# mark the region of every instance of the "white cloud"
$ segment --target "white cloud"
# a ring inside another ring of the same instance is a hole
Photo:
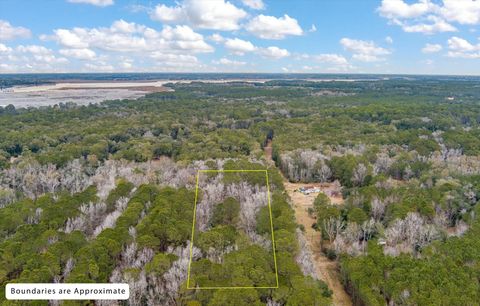
[[[60,48],[59,53],[67,57],[70,57],[83,60],[91,60],[95,58],[96,57],[96,53],[94,51],[87,48],[82,48],[84,49],[61,49]]]
[[[254,18],[249,21],[245,28],[254,35],[264,39],[283,39],[289,35],[303,35],[303,30],[299,25],[296,19],[292,18],[287,15],[282,16],[284,17],[277,18],[273,16],[267,16],[262,14]]]
[[[91,71],[98,72],[131,71],[170,71],[174,72],[181,71],[201,71],[206,68],[197,58],[188,51],[177,49],[147,49],[136,52],[114,52],[109,50],[106,52],[101,52],[102,49],[97,48],[96,52],[90,49],[80,48],[67,48],[61,49],[57,52],[65,58],[57,55],[55,51],[39,45],[21,45],[13,49],[0,43],[0,63],[9,63],[0,67],[1,71],[18,72],[51,72],[80,71],[87,72]],[[168,27],[167,31],[155,32],[158,37],[150,33],[154,37],[150,39],[168,40],[166,39],[180,37],[185,40],[192,39],[196,39],[195,35],[188,31],[178,33],[174,27]],[[69,62],[66,57],[80,59],[85,61],[83,64],[77,61],[73,61],[70,65],[64,65]],[[112,31],[109,27],[107,31]]]
[[[53,50],[47,48],[43,46],[37,45],[20,45],[15,48],[17,53],[21,53],[33,58],[36,61],[47,63],[65,63],[69,61],[65,58],[55,56]],[[32,62],[32,58],[27,61]]]
[[[23,46],[25,45],[20,45],[16,47],[16,49],[18,52],[35,54],[38,55],[48,55],[52,54],[52,51],[43,46],[37,45],[31,45]]]
[[[265,5],[262,0],[242,0],[242,3],[246,6],[252,9],[258,10],[262,10],[265,9]]]
[[[68,0],[68,2],[73,3],[78,3],[89,4],[102,7],[103,7],[115,4],[113,0]]]
[[[308,60],[307,65],[303,65],[298,72],[312,71],[319,72],[342,72],[351,71],[356,68],[343,56],[339,54],[331,53],[326,53],[324,54],[311,54],[313,55],[305,54],[299,54],[295,55],[295,60],[302,61]]]
[[[5,53],[10,53],[12,50],[13,49],[1,43],[0,44],[0,54],[4,53],[7,54]]]
[[[52,38],[65,47],[72,48],[85,48],[88,46],[88,42],[83,40],[82,37],[88,36],[87,30],[80,28],[76,28],[72,30],[62,29],[58,29],[54,30],[54,35]],[[45,40],[49,38],[42,34],[41,39]]]
[[[313,25],[312,23],[311,27],[308,32],[312,33],[317,31],[317,29],[314,23]]]
[[[4,20],[0,20],[0,41],[16,39],[17,38],[28,38],[32,35],[29,29],[22,27],[18,27],[12,26],[9,22]]]
[[[183,61],[188,62],[193,62],[197,63],[198,61],[197,57],[190,55],[181,54],[165,53],[164,53],[156,51],[151,53],[150,57],[161,62]]]
[[[269,58],[278,59],[286,57],[288,57],[290,54],[288,50],[279,48],[275,46],[269,46],[271,47],[263,48],[259,49],[259,53],[263,56]]]
[[[116,21],[114,21],[111,26],[110,28],[112,32],[124,33],[129,34],[135,33],[139,33],[145,30],[146,28],[145,26],[137,24],[133,22],[127,22],[122,19]]]
[[[96,64],[92,63],[86,63],[84,66],[87,71],[96,72],[114,72],[115,70],[116,69],[112,65],[105,63],[100,63]]]
[[[221,58],[221,59],[217,61],[215,60],[211,62],[216,65],[234,66],[243,66],[247,64],[246,62],[242,61],[231,60],[226,58]]]
[[[476,47],[466,40],[458,37],[453,37],[449,39],[448,42],[449,49],[455,50],[464,52],[473,51],[477,48]]]
[[[128,70],[133,67],[132,63],[130,62],[122,62],[121,64],[120,62],[120,67],[126,70]]]
[[[228,1],[222,0],[186,0],[174,7],[168,7],[163,4],[157,5],[150,15],[152,19],[163,22],[170,23],[188,23],[195,27],[207,29],[226,31],[236,30],[240,28],[239,22],[248,15],[244,10],[237,7]]]
[[[36,62],[37,61],[52,64],[62,64],[70,62],[67,59],[63,57],[57,57],[53,55],[49,54],[50,55],[32,55]]]
[[[49,72],[62,70],[64,66],[69,61],[65,58],[56,56],[54,51],[43,46],[37,45],[20,45],[13,49],[2,44],[0,44],[0,62],[7,63],[2,66],[2,70],[13,72]]]
[[[117,20],[108,27],[86,28],[54,29],[52,35],[42,35],[41,40],[55,40],[60,46],[58,53],[66,57],[89,61],[79,68],[83,71],[200,71],[206,67],[193,54],[213,52],[214,48],[205,41],[204,36],[196,32],[188,25],[165,26],[160,31],[141,24],[121,20]],[[77,61],[71,65],[80,65]]]
[[[159,5],[157,5],[154,10],[150,15],[152,19],[159,21],[168,23],[171,22],[180,22],[184,21],[188,19],[188,16],[187,16],[184,8],[180,6],[174,7],[169,7],[163,4]]]
[[[443,7],[441,7],[440,12],[444,18],[448,20],[448,21],[457,22],[461,24],[475,25],[480,23],[480,1],[476,0],[443,0]]]
[[[392,44],[393,42],[393,38],[389,36],[385,37],[385,42],[389,44]]]
[[[381,61],[386,58],[383,57],[391,53],[387,49],[377,46],[374,42],[370,41],[366,41],[347,38],[343,38],[339,41],[344,48],[346,50],[353,53],[352,58],[360,61],[369,62]]]
[[[124,7],[130,12],[133,13],[149,13],[151,10],[151,8],[145,5],[141,4],[131,4]]]
[[[157,38],[157,42],[160,46],[165,40],[170,43],[167,44],[168,49],[177,49],[182,50],[193,53],[198,53],[213,52],[214,49],[204,41],[202,35],[193,31],[190,27],[184,25],[182,26],[178,25],[174,27],[167,26],[160,32]]]
[[[404,23],[401,24],[402,28],[405,32],[421,33],[428,34],[432,34],[440,32],[454,32],[458,30],[455,27],[448,23],[443,19],[433,15],[431,15],[426,17],[424,22],[416,24],[411,25]]]
[[[447,55],[450,57],[459,58],[465,58],[476,59],[480,58],[480,43],[475,45],[466,40],[462,38],[456,37],[452,37],[447,40],[448,44],[449,51]]]
[[[164,67],[180,67],[184,69],[189,68],[197,68],[201,66],[201,64],[196,56],[185,54],[164,53],[156,51],[150,55],[150,58],[154,59],[159,66]]]
[[[72,49],[90,49],[94,48],[111,52],[133,52],[138,53],[152,51],[158,51],[195,53],[212,52],[213,48],[205,42],[202,35],[193,31],[190,27],[177,25],[176,27],[166,26],[159,32],[151,28],[133,23],[128,23],[121,20],[113,23],[110,28],[90,28],[56,29],[53,36],[40,36],[44,40],[53,39],[65,48]]]
[[[207,38],[210,40],[216,43],[221,43],[225,41],[225,38],[219,34],[217,33],[215,33],[211,35]]]
[[[307,60],[311,58],[312,57],[308,54],[303,53],[301,54],[295,54],[295,55],[294,59],[297,60]]]
[[[442,0],[442,2],[435,2],[431,0],[419,0],[413,3],[409,4],[403,0],[382,0],[381,6],[376,9],[380,15],[388,19],[391,24],[400,25],[405,32],[415,32],[427,34],[431,34],[441,32],[452,32],[458,30],[450,23],[456,23],[464,25],[475,25],[480,23],[480,1],[476,0]]]
[[[442,46],[439,44],[433,44],[427,43],[422,49],[421,51],[424,53],[436,53],[441,51],[442,50]]]
[[[391,19],[404,18],[414,18],[419,17],[429,12],[433,9],[434,5],[428,0],[420,0],[418,3],[408,4],[402,0],[382,0],[381,6],[377,10],[381,16]]]
[[[2,63],[0,63],[0,72],[4,73],[11,72],[16,72],[18,71],[18,67],[14,65]]]
[[[312,58],[317,62],[318,62],[329,65],[326,68],[327,71],[333,72],[346,71],[353,70],[355,67],[351,65],[347,59],[343,56],[338,54],[319,54],[317,55],[313,55]],[[319,67],[318,67],[314,69],[320,71],[326,70]]]
[[[314,60],[321,62],[334,64],[337,65],[347,65],[349,64],[347,59],[343,56],[336,54],[318,54],[320,55],[316,55],[312,56]]]
[[[233,38],[235,39],[227,39],[225,43],[225,48],[227,48],[230,52],[235,54],[238,55],[243,55],[247,52],[252,52],[256,50],[257,48],[249,41],[242,40],[238,38]]]

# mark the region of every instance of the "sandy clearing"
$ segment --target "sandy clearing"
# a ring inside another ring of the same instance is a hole
[[[148,92],[137,90],[131,90],[127,88],[122,89],[79,89],[57,90],[49,90],[37,92],[13,93],[0,93],[0,105],[6,105],[11,104],[18,108],[31,107],[39,107],[71,102],[75,103],[78,105],[87,105],[91,103],[99,103],[107,100],[128,99],[136,99],[144,96]]]
[[[60,82],[53,85],[27,86],[19,86],[13,87],[13,93],[25,93],[46,91],[53,90],[78,89],[113,89],[124,88],[122,89],[145,87],[161,87],[169,82],[163,81],[157,81],[153,82],[69,82]]]
[[[65,89],[111,89],[122,88],[126,89],[131,88],[137,88],[162,87],[166,84],[170,83],[177,84],[189,84],[193,82],[213,83],[222,84],[232,82],[261,83],[264,83],[270,80],[240,79],[226,79],[222,80],[167,80],[145,81],[130,81],[126,82],[122,81],[92,81],[84,80],[72,82],[64,81],[58,81],[57,83],[49,85],[29,86],[14,86],[12,89],[14,93],[26,93]]]
[[[121,90],[142,91],[150,93],[159,92],[173,92],[174,90],[170,88],[166,87],[152,86],[133,86],[129,87],[99,87],[93,88],[85,87],[76,87],[62,88],[58,90],[63,90],[84,89],[95,89],[116,90],[114,89]]]
[[[98,103],[109,100],[126,99],[137,99],[144,96],[149,93],[174,91],[173,89],[163,86],[168,81],[140,82],[135,81],[129,82],[107,82],[103,81],[95,82],[61,82],[51,85],[29,86],[19,86],[9,89],[9,91],[0,92],[0,106],[4,106],[11,104],[18,108],[27,107],[37,107],[53,105],[63,102],[63,103],[72,102],[78,105],[87,105],[91,103]]]

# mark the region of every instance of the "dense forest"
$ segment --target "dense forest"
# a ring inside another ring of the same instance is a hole
[[[68,101],[52,107],[17,109],[12,106],[0,107],[0,278],[3,301],[5,284],[11,282],[127,282],[130,286],[130,305],[227,305],[234,301],[236,305],[331,305],[331,290],[313,272],[311,256],[301,244],[304,228],[296,224],[289,197],[284,189],[283,180],[306,183],[327,182],[338,184],[345,202],[335,206],[325,194],[319,193],[311,213],[316,218],[315,229],[321,232],[323,253],[338,264],[343,284],[355,305],[480,305],[480,205],[480,82],[474,79],[444,79],[432,78],[396,78],[370,81],[332,82],[289,80],[256,82],[168,84],[175,91],[151,94],[136,100],[108,101],[97,105],[77,106]],[[194,241],[191,245],[197,170],[268,170],[269,183],[267,187],[264,174],[205,172],[200,179]],[[187,273],[192,287],[249,286],[279,288],[192,290],[187,288]],[[264,157],[263,147],[272,142],[274,164]],[[70,302],[63,305],[86,305],[90,302]],[[117,305],[102,300],[98,305]],[[271,212],[267,203],[269,193],[271,201]],[[3,305],[18,305],[6,300]],[[190,249],[193,255],[190,268]]]

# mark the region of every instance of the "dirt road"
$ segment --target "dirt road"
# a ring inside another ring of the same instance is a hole
[[[264,149],[265,157],[268,163],[274,164],[273,160],[272,159],[272,154],[273,150],[272,145],[272,140],[270,139],[268,139],[266,145],[265,144]]]
[[[352,302],[349,295],[346,292],[340,280],[337,263],[330,260],[322,253],[320,243],[321,236],[320,232],[314,230],[311,225],[315,223],[315,219],[309,216],[307,209],[313,207],[313,203],[318,193],[314,193],[307,195],[294,191],[306,184],[298,183],[291,183],[284,177],[284,186],[292,202],[295,212],[296,222],[303,225],[305,229],[305,236],[308,246],[312,252],[317,277],[326,282],[328,286],[333,292],[333,305],[338,306],[351,306]],[[332,192],[336,188],[333,184],[307,184],[310,186],[318,187],[328,196],[333,204],[342,205],[344,200],[341,196],[334,196]],[[272,140],[269,140],[264,148],[265,157],[268,163],[274,165],[272,158]]]
[[[315,223],[315,219],[309,216],[307,211],[309,207],[313,207],[314,200],[318,194],[314,194],[304,195],[299,192],[295,192],[298,188],[306,184],[292,183],[284,181],[285,188],[292,201],[295,212],[296,220],[298,224],[302,224],[305,228],[305,237],[307,241],[307,245],[312,251],[315,268],[318,277],[327,283],[328,287],[333,291],[333,304],[337,306],[352,305],[351,300],[340,281],[340,276],[337,268],[337,263],[326,258],[321,251],[320,241],[321,237],[320,232],[316,231],[312,228],[312,224]],[[329,184],[307,184],[311,186],[319,187],[328,194],[328,189],[333,187]],[[340,197],[330,197],[333,204],[342,204],[344,200]]]

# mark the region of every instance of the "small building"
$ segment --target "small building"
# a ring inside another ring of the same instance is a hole
[[[298,189],[298,191],[305,195],[307,195],[313,193],[317,193],[321,192],[320,188],[319,187],[311,186],[303,186]]]

